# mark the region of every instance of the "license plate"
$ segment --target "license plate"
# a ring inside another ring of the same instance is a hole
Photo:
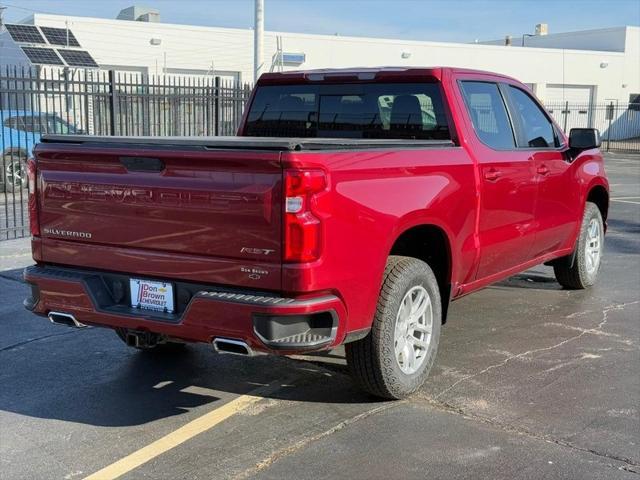
[[[135,279],[130,279],[131,303],[132,307],[170,313],[174,313],[174,304],[173,285],[169,283]]]

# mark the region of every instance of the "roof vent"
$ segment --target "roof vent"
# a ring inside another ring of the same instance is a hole
[[[540,23],[535,26],[535,35],[539,36],[543,36],[548,35],[548,24],[546,23]]]
[[[117,19],[121,20],[136,21],[156,23],[160,23],[160,14],[159,10],[143,6],[134,6],[129,7],[121,10],[117,17]]]

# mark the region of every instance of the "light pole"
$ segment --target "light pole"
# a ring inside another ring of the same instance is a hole
[[[254,83],[257,81],[261,73],[263,65],[264,16],[264,0],[255,0],[254,38]]]
[[[522,39],[521,46],[524,47],[525,45],[525,37],[534,37],[537,35],[531,34],[524,34],[522,35]]]
[[[4,23],[4,16],[5,10],[9,7],[3,6],[0,3],[0,31],[4,30],[3,29]]]

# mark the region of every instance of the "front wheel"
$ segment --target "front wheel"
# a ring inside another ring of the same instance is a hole
[[[397,256],[390,256],[385,269],[383,282],[371,331],[368,336],[345,346],[348,364],[353,378],[365,391],[380,397],[390,399],[402,399],[415,392],[425,381],[434,362],[439,341],[442,313],[438,283],[431,269],[426,263],[414,258]]]
[[[568,289],[584,289],[594,284],[600,269],[604,245],[604,226],[600,209],[593,203],[587,201],[576,248],[575,257],[572,265],[569,259],[562,259],[554,265],[554,271],[557,281],[564,287]]]

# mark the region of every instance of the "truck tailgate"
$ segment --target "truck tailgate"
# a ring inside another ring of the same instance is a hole
[[[36,150],[38,177],[38,197],[43,261],[57,263],[59,255],[68,265],[102,267],[110,251],[117,253],[107,260],[108,269],[130,273],[198,280],[209,279],[217,282],[261,288],[280,289],[282,229],[282,171],[279,151],[201,149],[164,146],[155,148],[130,143],[125,146],[53,143],[41,143]],[[146,257],[153,268],[139,270]],[[56,253],[65,248],[68,254],[63,257]]]

